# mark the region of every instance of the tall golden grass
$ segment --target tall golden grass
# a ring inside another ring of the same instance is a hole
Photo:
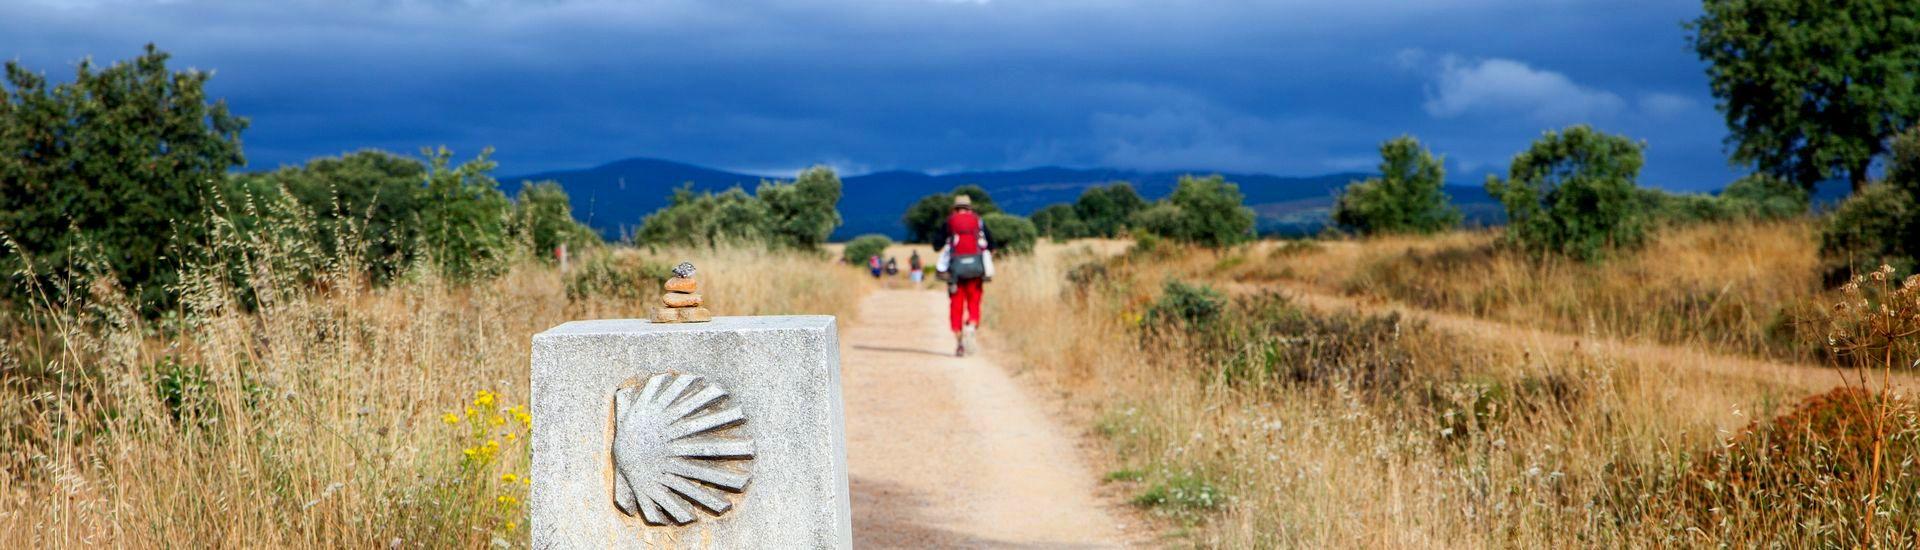
[[[1389,332],[1351,335],[1389,349],[1405,381],[1385,394],[1346,378],[1313,380],[1237,375],[1217,358],[1219,353],[1259,359],[1258,343],[1307,346],[1310,359],[1330,343],[1311,334],[1242,334],[1228,340],[1248,343],[1247,349],[1203,349],[1198,327],[1164,337],[1146,337],[1150,309],[1167,279],[1207,272],[1230,278],[1240,274],[1244,253],[1168,249],[1107,260],[1074,246],[1045,245],[1032,257],[1006,263],[989,309],[996,337],[1088,411],[1118,465],[1109,476],[1170,526],[1168,544],[1227,547],[1734,546],[1899,543],[1916,524],[1906,508],[1920,493],[1901,477],[1915,474],[1911,465],[1897,465],[1878,508],[1849,505],[1861,492],[1809,445],[1773,444],[1779,456],[1725,451],[1753,423],[1792,409],[1807,390],[1782,381],[1630,361],[1601,348],[1541,349],[1526,341],[1455,334],[1399,318],[1377,319]],[[1729,473],[1759,468],[1804,489],[1793,502],[1739,497],[1764,493],[1724,484]],[[1799,276],[1675,263],[1654,278],[1703,282],[1719,277],[1793,280]],[[1333,258],[1344,245],[1329,245],[1324,255],[1290,276],[1345,280]],[[1741,243],[1752,229],[1796,236],[1801,229],[1790,226],[1725,226],[1723,239]],[[1226,315],[1244,315],[1249,304],[1285,303],[1242,295],[1232,299]],[[1451,235],[1422,247],[1481,242],[1483,235]],[[1326,321],[1363,314],[1302,310],[1299,314]],[[1565,284],[1626,275],[1558,274]],[[1910,418],[1892,423],[1902,438],[1920,434]],[[1886,512],[1880,523],[1861,528],[1868,509]],[[1440,272],[1433,284],[1467,286]],[[1686,239],[1715,240],[1699,228]],[[1654,246],[1690,249],[1700,244],[1668,243]]]
[[[530,335],[572,319],[640,316],[655,298],[659,281],[632,272],[685,259],[696,262],[712,309],[719,315],[818,313],[851,317],[866,286],[853,270],[833,268],[825,257],[737,247],[657,251],[611,250],[567,274],[522,255],[499,278],[456,284],[422,268],[387,287],[372,288],[352,265],[336,264],[320,273],[288,273],[280,250],[239,239],[250,288],[237,288],[220,269],[190,270],[180,312],[157,319],[142,318],[112,285],[92,282],[86,293],[42,293],[28,313],[7,317],[0,354],[0,545],[11,549],[102,544],[119,547],[448,547],[525,546],[526,428],[527,374]],[[639,289],[608,288],[630,282]]]
[[[1548,326],[1567,332],[1641,338],[1782,359],[1809,360],[1819,356],[1819,337],[1802,329],[1821,323],[1820,308],[1813,307],[1822,295],[1815,223],[1806,218],[1781,221],[1707,224],[1664,228],[1645,247],[1592,265],[1561,258],[1537,259],[1495,247],[1499,230],[1453,232],[1432,237],[1398,236],[1260,250],[1230,270],[1228,276],[1251,280],[1289,279],[1351,294],[1382,297],[1421,307],[1460,312],[1500,321]]]

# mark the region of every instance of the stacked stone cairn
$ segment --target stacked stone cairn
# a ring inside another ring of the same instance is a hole
[[[712,321],[712,313],[703,306],[703,301],[695,275],[695,267],[689,262],[682,262],[672,269],[675,276],[664,283],[663,307],[653,308],[650,320],[657,323],[706,322]]]

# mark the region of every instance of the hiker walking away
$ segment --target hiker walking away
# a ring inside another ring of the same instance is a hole
[[[885,267],[885,273],[889,278],[896,277],[899,271],[897,259],[893,257],[889,257],[886,262]]]
[[[981,317],[981,306],[984,282],[991,280],[994,272],[987,231],[979,215],[973,211],[970,197],[963,194],[956,196],[946,227],[946,237],[935,244],[942,249],[935,268],[948,284],[950,323],[956,339],[956,356],[965,356],[974,340]]]
[[[913,284],[917,287],[922,283],[924,275],[923,272],[923,264],[921,258],[916,250],[912,251],[909,259],[910,279]]]
[[[883,268],[879,256],[874,255],[869,257],[868,264],[871,274],[875,279],[879,279]]]

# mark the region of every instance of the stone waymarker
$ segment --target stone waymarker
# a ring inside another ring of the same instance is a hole
[[[533,419],[530,505],[532,546],[538,548],[848,548],[852,542],[836,324],[830,316],[775,316],[767,317],[718,317],[707,323],[657,323],[641,320],[572,321],[533,337],[531,399]]]

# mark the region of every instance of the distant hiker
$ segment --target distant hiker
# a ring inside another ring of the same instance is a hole
[[[877,279],[881,276],[883,268],[881,261],[878,255],[874,255],[869,257],[868,264],[869,268],[873,277]]]
[[[890,257],[886,260],[885,269],[885,273],[889,278],[897,276],[899,272],[898,264],[896,258]]]
[[[950,324],[956,338],[956,356],[965,356],[980,323],[984,282],[992,279],[994,273],[987,231],[979,215],[973,211],[970,197],[963,194],[956,196],[946,226],[946,237],[935,244],[942,249],[935,268],[947,282],[950,299]]]
[[[917,250],[913,250],[909,258],[910,278],[911,282],[917,287],[922,283],[924,275],[923,272],[923,264],[921,258],[918,254]]]

